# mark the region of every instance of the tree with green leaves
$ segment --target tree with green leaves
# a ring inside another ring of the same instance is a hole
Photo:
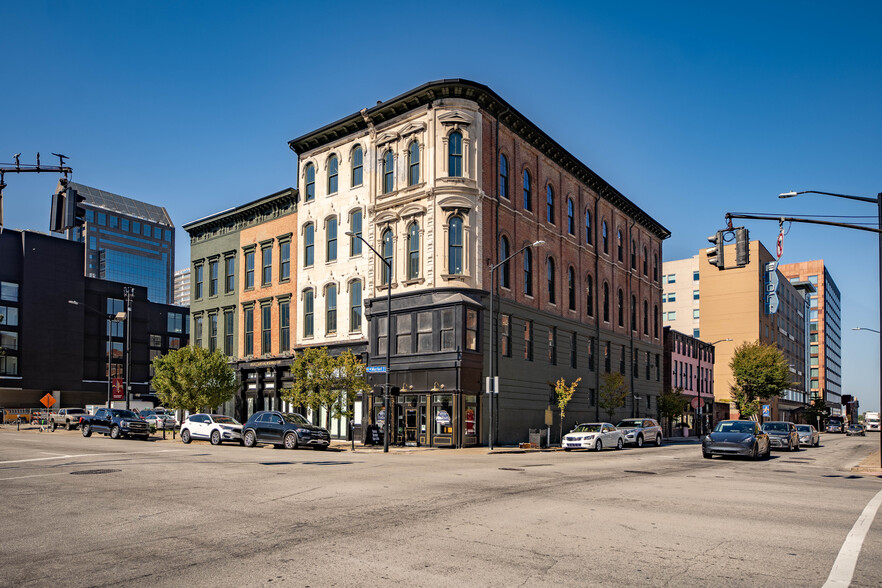
[[[351,350],[346,350],[335,359],[334,380],[335,389],[338,393],[336,401],[329,411],[335,418],[344,417],[353,418],[352,408],[359,392],[364,393],[370,392],[370,388],[367,383],[365,365]]]
[[[211,352],[206,348],[189,345],[155,358],[153,362],[154,374],[152,378],[152,384],[162,404],[167,408],[185,410],[191,413],[214,409],[232,398],[238,386],[235,373],[226,356],[220,351]]]
[[[682,393],[683,389],[681,386],[674,389],[664,390],[658,398],[658,408],[660,416],[664,419],[667,425],[668,436],[672,435],[671,428],[673,419],[681,415],[686,410],[689,405],[689,399]]]
[[[808,422],[815,425],[819,430],[823,430],[826,420],[830,414],[830,408],[822,398],[817,398],[805,409],[804,413]]]
[[[625,401],[629,393],[629,389],[623,374],[616,372],[604,374],[603,380],[598,393],[598,406],[605,411],[608,417],[609,422],[614,421],[615,411],[619,408],[625,406]]]
[[[792,385],[789,362],[781,351],[775,346],[756,342],[746,342],[737,347],[729,365],[735,382],[731,387],[734,402],[742,418],[754,418],[760,413],[762,404],[770,398],[780,396],[786,388]]]
[[[563,438],[562,432],[565,413],[565,409],[575,392],[578,385],[581,380],[581,376],[570,384],[567,384],[564,378],[560,378],[556,383],[554,388],[555,392],[556,402],[560,412],[560,437]]]

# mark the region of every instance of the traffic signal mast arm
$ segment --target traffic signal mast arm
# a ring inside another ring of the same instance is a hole
[[[876,233],[882,233],[881,229],[851,224],[800,218],[785,217],[770,215],[753,215],[733,213],[728,213],[724,216],[731,227],[731,219],[769,220],[780,222],[789,222],[796,223],[815,224],[860,230]]]

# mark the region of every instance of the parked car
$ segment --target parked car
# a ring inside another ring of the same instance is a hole
[[[253,447],[260,443],[266,443],[289,449],[294,449],[300,446],[309,446],[319,450],[325,450],[330,445],[330,434],[325,428],[312,424],[300,414],[275,411],[260,411],[255,413],[247,420],[242,429],[243,443],[246,447]]]
[[[616,426],[623,434],[625,444],[631,444],[641,448],[645,443],[653,443],[657,446],[661,446],[663,439],[661,427],[658,422],[653,419],[647,418],[639,418],[635,419],[626,419],[619,422]]]
[[[826,429],[826,433],[844,433],[846,429],[846,425],[842,417],[828,417],[828,423]]]
[[[866,436],[865,431],[863,425],[859,424],[851,424],[847,426],[846,433],[847,436],[853,436],[855,435]]]
[[[797,424],[796,429],[799,436],[800,444],[814,447],[818,447],[820,442],[820,433],[813,425],[807,424]]]
[[[55,413],[51,413],[50,418],[51,427],[53,431],[59,426],[64,426],[68,430],[76,429],[79,425],[81,417],[82,417],[88,414],[83,408],[63,408]]]
[[[771,446],[769,436],[760,426],[757,422],[749,420],[728,420],[718,422],[713,431],[702,439],[702,454],[704,458],[710,459],[715,455],[734,455],[751,457],[753,459],[766,459],[770,456]]]
[[[785,449],[788,451],[800,451],[800,440],[794,423],[787,421],[768,421],[762,425],[763,430],[768,434],[773,448],[780,449]]]
[[[584,423],[578,425],[562,439],[562,446],[566,452],[575,449],[592,449],[599,452],[605,447],[622,449],[624,445],[624,434],[610,423]]]
[[[242,444],[242,424],[235,419],[226,415],[198,413],[187,416],[181,427],[181,439],[184,444],[190,443],[192,439],[209,439],[212,445],[218,445],[224,441],[234,441]]]
[[[156,429],[174,429],[178,423],[171,414],[163,412],[158,412],[154,410],[141,410],[140,415],[141,419],[145,421]]]
[[[148,423],[142,420],[133,412],[129,410],[108,408],[99,408],[94,415],[87,415],[82,417],[81,425],[82,435],[87,438],[94,432],[102,433],[116,439],[123,437],[137,437],[147,441],[150,432]]]

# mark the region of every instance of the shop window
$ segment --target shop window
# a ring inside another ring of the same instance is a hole
[[[466,349],[476,351],[478,350],[478,312],[474,309],[466,309]]]

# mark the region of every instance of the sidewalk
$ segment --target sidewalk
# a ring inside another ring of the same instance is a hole
[[[856,466],[850,469],[852,472],[856,472],[874,475],[882,476],[882,451],[877,451],[872,454],[863,460]]]

